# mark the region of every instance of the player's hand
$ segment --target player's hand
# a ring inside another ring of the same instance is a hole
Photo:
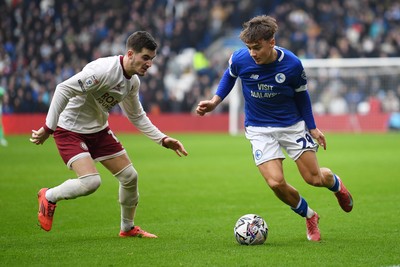
[[[163,141],[163,146],[170,149],[174,150],[177,155],[181,157],[182,155],[187,156],[188,154],[181,142],[175,139],[170,137],[166,137]]]
[[[215,95],[211,100],[200,101],[196,109],[196,113],[201,116],[203,116],[207,113],[213,111],[216,107],[222,100],[219,96]]]
[[[205,100],[207,101],[200,101],[196,109],[196,113],[201,116],[203,116],[208,112],[212,111],[214,108],[210,100]]]
[[[45,131],[43,127],[42,127],[38,130],[32,130],[32,135],[30,139],[30,143],[31,142],[37,145],[42,144],[47,140],[50,135],[50,134]]]
[[[321,146],[326,150],[326,140],[324,134],[317,128],[310,130],[310,132],[312,136],[318,143]]]

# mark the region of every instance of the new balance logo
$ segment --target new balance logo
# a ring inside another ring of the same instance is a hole
[[[253,74],[250,76],[250,80],[251,79],[257,80],[259,77],[259,75],[257,74]]]

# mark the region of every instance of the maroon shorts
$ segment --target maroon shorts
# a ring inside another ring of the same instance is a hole
[[[57,127],[53,135],[60,155],[69,168],[71,164],[80,155],[89,154],[94,160],[99,161],[111,158],[125,153],[124,149],[109,127],[106,128],[99,132],[91,134],[81,134],[66,130],[60,127]]]

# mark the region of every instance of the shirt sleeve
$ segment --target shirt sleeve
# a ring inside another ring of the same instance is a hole
[[[237,75],[234,74],[232,70],[233,57],[233,53],[229,60],[229,67],[224,73],[218,85],[216,95],[217,95],[223,100],[230,93],[234,86],[237,78]]]
[[[310,98],[308,92],[309,91],[302,91],[300,92],[295,94],[295,101],[299,110],[300,114],[301,114],[309,130],[315,129],[316,125],[312,111],[312,107]]]
[[[140,83],[138,78],[134,86],[134,87],[124,100],[119,104],[124,113],[132,124],[140,131],[148,137],[157,143],[161,145],[163,139],[167,136],[158,129],[151,121],[148,117],[141,104],[138,92]]]
[[[81,72],[76,74],[68,79],[57,85],[46,117],[46,125],[52,132],[56,129],[60,115],[64,110],[70,100],[71,99],[76,96],[79,95],[87,94],[88,91],[93,90],[98,87],[100,82],[98,76],[94,75],[94,70],[87,65]]]
[[[63,82],[57,85],[46,117],[46,126],[52,131],[56,130],[57,125],[60,115],[67,105],[70,99],[79,94],[83,93],[81,88],[78,85],[79,78],[83,74],[80,72]]]
[[[222,100],[229,94],[234,86],[236,81],[236,77],[232,77],[230,74],[230,72],[228,68],[224,73],[218,85],[218,87],[216,93]]]
[[[311,130],[316,128],[316,124],[314,118],[312,110],[312,106],[309,94],[307,90],[307,80],[304,68],[300,65],[299,71],[301,72],[297,75],[298,79],[296,86],[294,99],[299,111],[303,118],[305,122],[308,129]]]

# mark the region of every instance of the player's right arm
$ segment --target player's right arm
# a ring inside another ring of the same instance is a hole
[[[236,77],[233,77],[230,72],[230,71],[229,67],[224,73],[219,83],[216,94],[214,95],[212,99],[204,101],[200,101],[196,109],[196,113],[201,116],[203,116],[207,113],[213,111],[223,100],[231,91],[234,86],[236,81]]]
[[[210,100],[200,101],[196,109],[196,113],[201,116],[203,116],[207,113],[213,111],[218,105],[218,104],[222,102],[222,100],[218,95],[214,95],[212,99]]]
[[[61,113],[65,108],[68,103],[69,99],[73,96],[68,92],[67,87],[62,84],[57,85],[57,86],[50,105],[48,113],[46,119],[46,123],[38,130],[32,130],[32,135],[29,141],[37,145],[43,144],[54,131],[57,125],[58,119]]]
[[[36,130],[32,130],[30,141],[36,145],[43,144],[54,131],[56,129],[57,125],[60,115],[63,111],[72,97],[84,93],[84,88],[82,82],[80,82],[86,74],[82,71],[63,82],[57,85],[46,117],[46,122],[40,129]]]

